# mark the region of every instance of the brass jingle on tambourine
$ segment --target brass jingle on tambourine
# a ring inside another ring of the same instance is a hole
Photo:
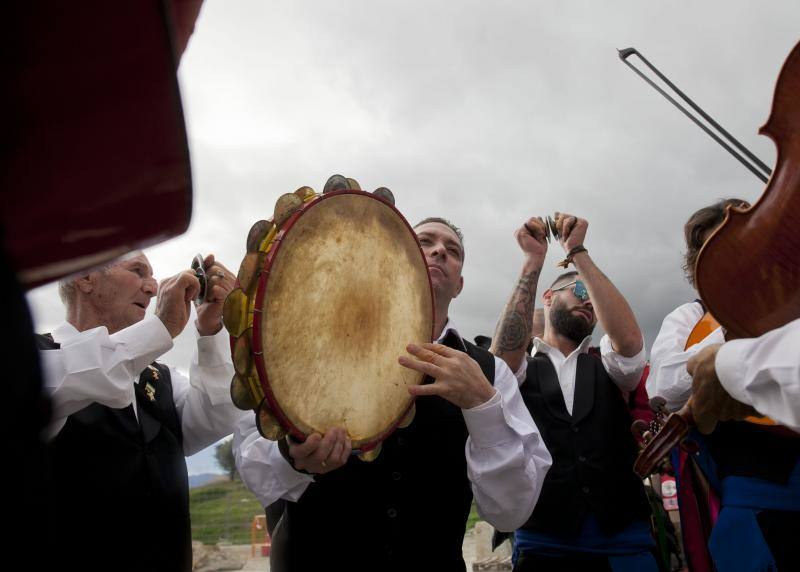
[[[350,184],[349,180],[345,177],[338,174],[333,174],[327,181],[324,186],[323,190],[323,194],[331,192],[350,189]]]
[[[348,177],[347,180],[348,184],[348,188],[351,190],[361,190],[361,187],[357,180]]]
[[[258,252],[261,245],[274,224],[270,221],[264,220],[260,220],[253,224],[247,236],[246,249],[248,253]]]
[[[256,423],[258,430],[262,437],[273,441],[277,441],[284,438],[287,434],[286,430],[282,427],[269,408],[265,400],[263,400],[256,414]]]
[[[237,277],[239,286],[248,296],[252,296],[263,266],[266,255],[264,253],[256,251],[257,252],[248,252],[243,259]]]
[[[198,280],[200,284],[200,289],[194,300],[195,304],[201,304],[205,299],[207,292],[208,278],[204,266],[204,257],[200,254],[196,254],[192,260],[191,265],[191,269]]]
[[[252,410],[257,408],[264,397],[254,392],[254,381],[257,383],[255,379],[242,376],[237,373],[232,377],[230,392],[232,402],[238,408],[244,410]]]
[[[226,298],[223,308],[223,324],[230,335],[238,338],[249,326],[248,319],[249,303],[247,297],[240,287],[230,292]]]
[[[416,412],[416,408],[415,404],[412,404],[408,411],[398,425],[398,428],[406,428],[413,422]]]
[[[237,374],[245,377],[254,375],[254,361],[252,353],[252,328],[247,328],[234,342],[232,353],[234,368]]]
[[[275,207],[273,219],[276,226],[280,227],[302,206],[303,202],[295,193],[288,193],[281,196],[277,201]]]
[[[367,462],[371,462],[377,459],[379,455],[383,445],[379,443],[376,447],[367,451],[358,454],[358,458],[362,461]]]
[[[388,188],[384,187],[379,187],[373,191],[373,194],[390,204],[395,206],[395,199],[393,194]]]
[[[312,197],[316,194],[312,188],[307,186],[303,186],[294,191],[294,194],[298,196],[302,201],[306,201],[308,199]]]

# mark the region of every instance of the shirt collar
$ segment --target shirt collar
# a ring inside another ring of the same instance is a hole
[[[455,325],[453,321],[448,317],[444,327],[440,336],[435,341],[435,343],[439,343],[441,344],[448,334],[451,332],[457,337],[461,346],[464,351],[466,351],[466,347],[463,342],[463,339],[457,330]]]
[[[62,344],[81,333],[70,323],[65,321],[56,326],[51,333],[53,340],[57,343]]]
[[[533,342],[532,355],[534,355],[539,352],[545,353],[549,356],[555,354],[562,357],[562,359],[566,359],[570,356],[563,356],[559,349],[553,347],[546,343],[543,339],[536,337]],[[590,335],[585,337],[582,341],[570,355],[577,354],[587,353],[591,346],[592,336]]]

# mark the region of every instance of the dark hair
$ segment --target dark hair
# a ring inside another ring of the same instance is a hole
[[[569,271],[564,273],[563,273],[556,278],[551,284],[549,288],[552,289],[555,285],[564,280],[578,275],[579,273],[576,271]]]
[[[415,229],[422,225],[429,223],[438,223],[448,227],[455,233],[461,245],[462,253],[462,261],[464,257],[464,239],[462,231],[456,226],[448,220],[440,217],[428,217],[417,223],[412,227]]]
[[[725,219],[728,207],[749,207],[749,203],[741,199],[733,198],[719,200],[711,205],[700,209],[690,216],[684,227],[684,232],[686,244],[686,250],[682,267],[688,281],[695,287],[695,267],[698,255],[705,241],[707,233],[720,225]]]

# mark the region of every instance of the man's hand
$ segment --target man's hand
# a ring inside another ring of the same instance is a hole
[[[579,245],[583,245],[588,228],[588,221],[569,214],[555,212],[555,219],[556,228],[559,234],[561,244],[566,252]]]
[[[403,366],[428,375],[436,380],[431,384],[409,386],[409,393],[416,396],[437,395],[464,409],[469,409],[487,402],[493,397],[496,391],[486,378],[477,363],[465,353],[440,344],[427,343],[419,346],[412,344],[406,347],[411,356],[400,356],[398,361]]]
[[[190,302],[198,295],[200,288],[200,284],[193,272],[186,270],[161,282],[159,286],[155,313],[161,320],[173,338],[177,337],[186,325],[190,316]]]
[[[226,297],[234,288],[236,277],[223,265],[214,259],[214,254],[209,254],[204,260],[204,267],[207,279],[207,287],[206,298],[197,308],[197,318],[196,325],[200,336],[208,336],[216,334],[222,327],[222,311]]]
[[[293,458],[295,469],[301,469],[316,474],[323,474],[336,469],[346,464],[352,449],[351,441],[343,428],[332,428],[326,432],[324,437],[318,433],[314,433],[307,438],[305,442],[289,445],[289,455]]]
[[[688,361],[687,370],[693,377],[690,407],[695,422],[699,430],[705,434],[712,433],[718,421],[735,420],[740,420],[750,416],[760,416],[753,408],[736,400],[727,393],[720,383],[715,368],[715,358],[722,344],[715,344],[703,348]]]
[[[523,226],[516,231],[515,236],[518,243],[521,249],[527,258],[526,263],[530,263],[539,268],[543,265],[547,250],[547,233],[545,221],[540,217],[532,217],[525,222]]]

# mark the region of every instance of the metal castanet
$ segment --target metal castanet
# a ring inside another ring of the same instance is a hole
[[[733,338],[757,337],[800,317],[800,136],[800,42],[789,55],[777,80],[770,117],[759,132],[771,138],[777,147],[777,161],[773,173],[761,198],[750,208],[729,208],[725,221],[708,239],[699,253],[695,273],[698,290],[709,311]]]

